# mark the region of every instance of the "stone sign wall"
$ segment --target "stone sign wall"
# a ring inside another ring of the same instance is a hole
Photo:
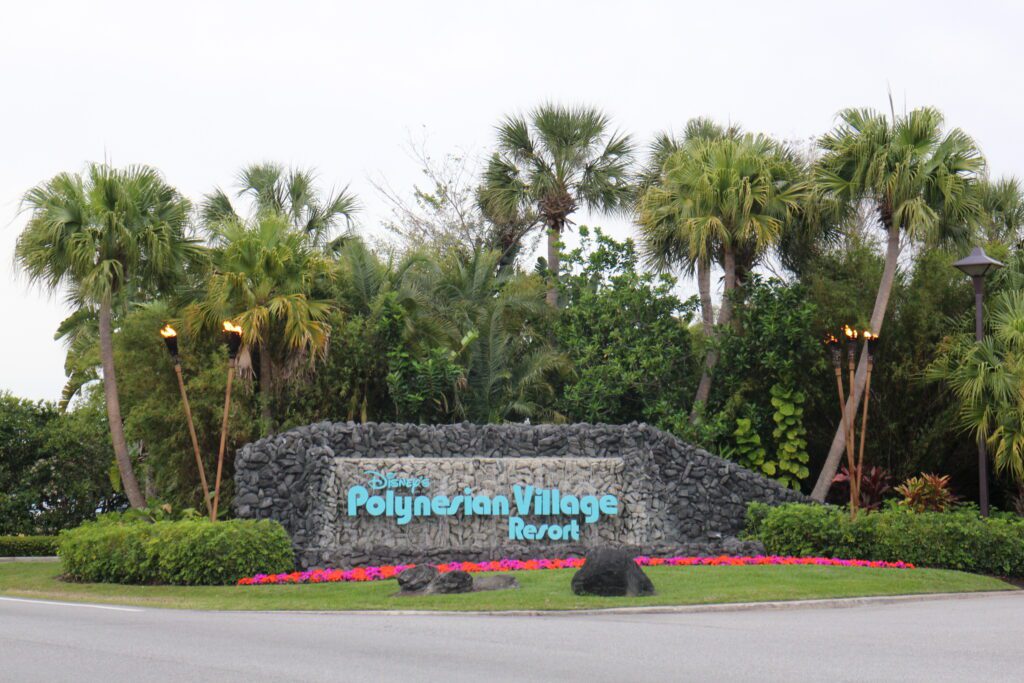
[[[743,527],[746,503],[755,500],[773,503],[806,499],[800,494],[646,425],[458,425],[428,426],[393,424],[317,423],[246,445],[236,455],[235,511],[240,517],[277,519],[290,533],[301,567],[344,566],[385,563],[580,555],[593,544],[610,543],[648,554],[684,554],[753,551],[734,538]],[[436,495],[511,496],[513,486],[558,489],[564,497],[615,496],[617,511],[590,523],[576,515],[523,515],[519,525],[572,524],[578,531],[578,540],[536,540],[510,539],[510,515],[462,514],[417,517],[399,524],[394,516],[373,515],[358,507],[350,511],[348,496],[353,487],[367,487],[369,472],[403,481],[427,481],[418,491],[398,488],[393,495]]]

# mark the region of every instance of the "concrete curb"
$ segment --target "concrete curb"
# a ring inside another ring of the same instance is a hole
[[[409,610],[293,611],[289,610],[255,611],[249,613],[280,614],[289,614],[403,616],[492,616],[570,617],[575,616],[679,614],[810,609],[849,608],[864,606],[1015,595],[1024,600],[1024,590],[1010,588],[1005,590],[860,597],[827,599],[686,605],[665,605],[584,609],[548,610],[463,611]],[[226,613],[239,613],[231,610],[217,610]]]
[[[14,557],[7,556],[3,557],[0,557],[0,563],[13,562],[58,562],[60,557],[54,556],[16,556]]]

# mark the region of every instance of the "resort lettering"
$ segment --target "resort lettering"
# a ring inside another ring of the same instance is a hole
[[[349,488],[347,494],[347,513],[351,518],[363,511],[373,517],[392,517],[400,525],[408,524],[415,519],[436,516],[502,516],[508,518],[509,538],[513,540],[579,540],[581,518],[584,523],[593,524],[603,516],[616,516],[619,511],[618,498],[612,494],[579,496],[563,493],[557,488],[542,488],[531,485],[514,485],[511,490],[511,496],[476,494],[471,487],[465,487],[460,495],[415,495],[418,489],[430,487],[430,479],[423,477],[398,477],[390,473],[370,471],[368,485],[356,485]],[[562,516],[575,518],[564,524],[528,524],[522,517],[529,516]],[[396,494],[396,489],[407,489],[411,495]]]

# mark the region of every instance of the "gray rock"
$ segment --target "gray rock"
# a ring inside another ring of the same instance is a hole
[[[635,597],[653,595],[655,591],[654,585],[634,560],[631,554],[622,549],[602,547],[591,551],[587,555],[584,565],[572,577],[571,586],[574,593],[578,595],[621,596]]]
[[[495,590],[516,589],[520,587],[518,582],[514,576],[507,574],[482,574],[473,578],[473,591],[488,591]]]
[[[421,592],[426,589],[431,582],[440,575],[436,567],[429,565],[418,565],[401,572],[397,577],[397,581],[401,591],[405,593]]]
[[[465,593],[473,590],[474,582],[473,576],[466,572],[459,570],[456,570],[437,575],[427,588],[427,592],[434,593],[444,594]]]

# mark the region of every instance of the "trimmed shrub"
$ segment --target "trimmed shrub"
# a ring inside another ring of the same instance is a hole
[[[749,510],[747,532],[762,541],[769,554],[909,562],[922,567],[942,568],[1005,576],[1024,576],[1024,519],[1005,517],[982,518],[974,509],[963,509],[947,512],[911,512],[905,509],[889,509],[877,512],[863,512],[853,521],[844,509],[824,505],[786,504],[774,508]]]
[[[57,536],[35,535],[37,536],[26,535],[24,536],[0,536],[0,557],[16,557],[21,556],[30,557],[51,556],[57,554]]]
[[[258,573],[278,573],[294,569],[294,558],[289,537],[279,523],[271,521],[233,520],[214,523],[203,520],[161,521],[156,523],[111,521],[101,519],[61,533],[59,540],[59,553],[67,577],[78,581],[139,584],[213,585],[234,583],[240,578]]]

